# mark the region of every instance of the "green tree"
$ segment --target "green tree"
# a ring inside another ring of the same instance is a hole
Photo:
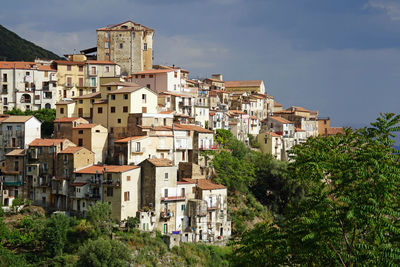
[[[43,237],[46,244],[46,249],[52,257],[62,255],[62,253],[67,241],[67,234],[69,227],[70,223],[68,217],[62,214],[54,214],[49,218],[48,218],[46,222],[46,226],[43,233]]]
[[[384,114],[369,128],[354,130],[347,129],[345,135],[311,138],[304,144],[295,147],[292,151],[293,158],[289,166],[289,177],[295,183],[301,185],[305,192],[304,198],[290,204],[285,220],[279,223],[280,235],[271,233],[272,247],[277,246],[283,241],[287,243],[288,251],[286,259],[290,259],[290,265],[340,266],[396,266],[400,264],[400,213],[399,202],[400,174],[399,157],[392,148],[391,131],[396,130],[400,117],[393,114]],[[272,256],[274,249],[264,251],[266,257]],[[250,254],[246,251],[243,256]],[[262,261],[261,255],[257,258]]]
[[[89,207],[87,213],[87,218],[88,222],[92,225],[95,231],[95,235],[98,236],[105,234],[110,236],[111,238],[112,234],[112,223],[113,225],[112,213],[111,204],[107,203],[96,202],[96,204]]]
[[[230,141],[234,138],[232,133],[228,130],[222,129],[217,129],[216,132],[215,140],[216,140],[218,144],[222,145],[224,147],[228,145]]]
[[[124,244],[119,241],[115,240],[111,240],[103,238],[100,238],[96,240],[89,240],[82,246],[78,249],[79,260],[77,266],[111,267],[129,266],[131,255],[129,250]]]

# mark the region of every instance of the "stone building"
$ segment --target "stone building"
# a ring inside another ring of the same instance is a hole
[[[154,30],[150,28],[131,21],[126,21],[122,23],[97,29],[97,60],[106,60],[116,62],[121,68],[121,75],[128,75],[145,70],[148,70],[152,68],[153,53],[153,44]]]

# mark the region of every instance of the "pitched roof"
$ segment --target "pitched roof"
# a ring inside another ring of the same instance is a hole
[[[6,123],[20,123],[25,122],[34,117],[35,116],[10,116],[1,122]]]
[[[164,73],[166,73],[174,71],[174,69],[170,68],[172,69],[156,69],[146,70],[134,73],[133,75],[151,74]]]
[[[38,138],[34,140],[28,145],[31,146],[49,146],[58,145],[63,142],[69,139],[42,139]]]
[[[213,133],[213,131],[209,130],[199,126],[187,124],[174,124],[174,131],[176,126],[178,129],[176,130],[182,129],[186,130],[190,130],[201,133]]]
[[[225,81],[225,86],[226,88],[243,87],[260,87],[262,82],[264,81],[260,80],[242,80],[240,81]]]
[[[23,149],[15,149],[10,152],[5,155],[7,156],[24,156],[25,154],[25,150]]]
[[[54,60],[54,62],[60,65],[85,65],[85,61],[77,61],[61,60]]]
[[[292,111],[305,112],[310,113],[311,111],[302,107],[294,106],[291,107],[286,109],[288,111]]]
[[[97,98],[101,98],[101,92],[95,92],[91,93],[84,95],[72,98],[75,99],[82,99]]]
[[[279,122],[286,124],[292,124],[294,123],[290,121],[281,117],[274,116],[270,116],[269,119],[272,119]]]
[[[156,94],[158,93],[155,90],[148,88],[144,86],[138,85],[134,85],[136,86],[130,86],[124,87],[120,89],[115,90],[111,92],[108,93],[111,94],[115,94],[130,93],[134,92],[143,88],[153,92]]]
[[[331,127],[327,129],[327,135],[345,134],[343,133],[345,133],[344,128],[340,127]]]
[[[61,118],[54,120],[54,122],[58,122],[63,123],[68,122],[72,122],[76,120],[80,119],[80,117],[63,117],[65,118]]]
[[[274,132],[266,132],[266,134],[274,137],[279,137],[282,136]]]
[[[86,60],[86,63],[90,64],[94,64],[109,65],[115,65],[117,64],[111,61],[110,61],[102,60],[104,61],[96,60]]]
[[[204,190],[213,190],[222,189],[226,189],[226,186],[219,184],[213,183],[212,181],[205,179],[195,179],[185,178],[182,180],[187,182],[194,183],[195,183],[199,189]]]
[[[89,123],[87,124],[80,124],[73,128],[74,129],[90,129],[94,127],[99,125],[100,124]]]
[[[122,86],[126,87],[135,86],[140,86],[140,85],[134,82],[126,82],[116,81],[112,81],[114,82],[110,82],[103,84],[100,85],[103,86]]]
[[[120,173],[139,168],[139,166],[129,165],[92,165],[92,166],[81,169],[77,171],[75,171],[75,173],[86,174],[92,174],[101,173],[104,171],[108,173]]]
[[[295,126],[295,131],[298,132],[304,132],[306,131],[300,128],[296,127]]]
[[[69,147],[59,152],[59,154],[73,154],[79,151],[85,147]]]
[[[162,111],[158,113],[160,114],[170,114],[174,112],[175,111],[169,110],[165,111]]]
[[[70,100],[63,100],[58,102],[57,101],[56,105],[64,105],[76,103],[74,101]]]
[[[114,143],[127,143],[134,140],[138,140],[139,139],[149,137],[147,136],[131,136],[133,137],[128,137],[120,139],[115,141]]]
[[[145,29],[150,31],[154,31],[155,30],[148,27],[138,23],[134,22],[130,20],[126,20],[128,21],[124,21],[124,22],[113,25],[112,25],[105,27],[97,29],[97,31],[105,30],[109,30],[115,27],[119,26],[128,22],[129,22],[135,25],[135,26],[139,26],[144,28]]]
[[[13,69],[14,67],[17,69],[32,69],[32,68],[35,64],[35,62],[14,61],[0,61],[0,69]]]
[[[88,184],[85,182],[77,182],[75,183],[71,183],[71,186],[79,186],[79,187]]]
[[[274,106],[277,107],[282,107],[282,105],[276,101],[274,101]]]
[[[153,159],[150,158],[146,160],[148,161],[153,165],[157,167],[169,167],[173,166],[172,161],[168,159],[164,159],[158,158]]]
[[[228,111],[232,114],[246,114],[246,113],[240,110],[230,110]]]

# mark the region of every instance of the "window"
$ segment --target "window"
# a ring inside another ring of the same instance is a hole
[[[98,107],[98,114],[102,114],[103,112],[103,111],[102,107]]]
[[[121,119],[119,117],[117,120],[118,125],[119,124],[121,123]]]
[[[91,73],[92,75],[96,75],[97,71],[95,66],[92,66],[91,69]]]
[[[105,38],[109,38],[109,32],[105,32]]]
[[[127,181],[131,181],[131,176],[127,176]]]
[[[3,74],[3,82],[7,82],[7,74]]]
[[[111,91],[111,87],[109,86],[107,86],[106,89],[107,91]]]
[[[110,72],[110,67],[109,66],[105,66],[105,72],[108,72],[106,73]]]
[[[72,86],[72,77],[67,77],[67,86]]]
[[[166,99],[168,104],[170,101],[170,97],[167,97]]]
[[[138,79],[139,77],[139,75],[135,75],[135,78]]]
[[[149,78],[153,78],[153,74],[151,74],[150,73]]]
[[[105,48],[108,49],[109,47],[109,42],[107,42],[109,41],[105,42]]]
[[[128,112],[128,106],[124,106],[123,108],[123,112],[126,113]]]
[[[78,146],[83,146],[83,140],[84,139],[80,138],[78,140]]]
[[[115,95],[111,95],[111,100],[115,100]]]
[[[111,107],[111,113],[115,113],[115,107]]]
[[[80,130],[79,129],[78,134],[83,134],[83,130]]]
[[[132,39],[136,38],[135,37],[135,32],[132,32]]]
[[[182,203],[181,207],[181,211],[183,211],[184,212],[186,208],[184,203],[183,205]]]
[[[121,42],[119,46],[120,48],[121,50],[123,48],[123,44]]]
[[[144,50],[147,51],[147,43],[144,43]]]
[[[67,65],[67,71],[71,71],[71,65]],[[27,75],[28,75],[28,74],[27,73]]]
[[[38,150],[38,154],[41,155],[42,155],[43,151],[42,147],[39,147]]]
[[[168,173],[166,173],[165,172],[164,181],[168,181]]]
[[[105,53],[106,57],[109,57],[109,53]]]
[[[83,104],[83,100],[79,100],[79,104]]]
[[[128,94],[124,94],[123,97],[123,99],[127,100],[128,98]]]
[[[136,142],[136,152],[140,152],[141,150],[141,143],[140,142]]]
[[[6,94],[8,91],[8,85],[7,84],[3,84],[2,89],[2,93]]]
[[[147,84],[147,88],[151,89],[150,84]]]
[[[97,78],[93,77],[91,79],[91,86],[96,86],[96,79]]]
[[[185,161],[185,152],[183,150],[182,155],[182,161]]]
[[[130,192],[128,191],[126,192],[124,192],[124,201],[129,201],[130,199]]]
[[[177,72],[174,72],[174,78],[177,78]]]
[[[113,188],[111,187],[107,187],[106,192],[107,197],[113,197]]]
[[[145,78],[145,75],[141,75],[141,78]]]
[[[83,66],[79,66],[79,72],[83,72]]]
[[[64,114],[64,108],[60,108],[60,114]]]
[[[142,107],[142,113],[147,113],[147,107]]]
[[[146,94],[142,94],[142,103],[146,103]]]

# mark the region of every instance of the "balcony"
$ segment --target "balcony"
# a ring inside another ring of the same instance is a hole
[[[173,212],[172,212],[168,210],[169,211],[162,211],[160,214],[160,218],[165,219],[169,219],[173,216]]]
[[[185,200],[185,196],[170,196],[166,197],[161,197],[161,200],[164,201],[174,201],[181,200]]]
[[[218,145],[210,145],[208,146],[200,146],[199,149],[202,150],[216,150],[218,149]]]
[[[103,180],[103,185],[108,186],[120,187],[121,186],[121,182],[120,181],[106,180],[104,182]]]
[[[100,199],[100,194],[96,193],[85,193],[85,198],[92,199]]]
[[[141,147],[139,148],[134,148],[131,153],[134,154],[142,154],[146,151],[145,147]]]
[[[65,87],[70,88],[74,87],[76,85],[73,83],[68,83],[68,82],[64,84]]]
[[[22,180],[20,174],[19,176],[17,171],[16,174],[16,176],[9,176],[4,178],[4,180],[3,185],[6,186],[21,186],[22,184]]]

